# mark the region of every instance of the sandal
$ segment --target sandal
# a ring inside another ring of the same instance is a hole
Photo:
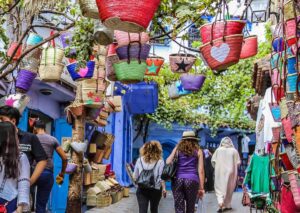
[[[223,210],[224,209],[220,208],[216,211],[219,212],[223,212]]]

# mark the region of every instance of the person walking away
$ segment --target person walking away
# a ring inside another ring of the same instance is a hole
[[[36,200],[36,213],[46,213],[46,207],[52,188],[54,182],[53,173],[53,154],[55,150],[62,160],[62,169],[57,178],[63,181],[64,176],[67,164],[67,157],[56,138],[46,133],[46,126],[43,121],[37,120],[34,125],[34,129],[33,129],[46,153],[48,158],[46,167],[38,179],[35,185],[37,189]]]
[[[221,141],[220,145],[215,152],[212,157],[212,164],[215,169],[215,183],[214,185],[219,207],[218,213],[219,212],[227,211],[232,209],[231,204],[233,193],[236,187],[237,179],[237,175],[238,167],[241,161],[239,155],[238,151],[235,149],[232,140],[228,137],[224,137]]]
[[[47,156],[40,142],[37,137],[33,134],[28,132],[25,132],[19,129],[17,130],[18,132],[19,146],[21,152],[25,153],[29,161],[32,170],[33,163],[35,160],[36,164],[35,168],[31,173],[30,184],[33,185],[36,181],[43,171],[47,164]],[[14,108],[10,106],[4,106],[0,107],[0,122],[7,121],[12,123],[16,128],[19,123],[19,122],[21,115],[18,109]]]
[[[17,130],[13,124],[9,122],[1,122],[0,125],[0,209],[6,208],[7,213],[22,213],[24,207],[29,206],[30,182],[30,167],[29,162],[25,154],[19,152],[19,144],[17,134]]]
[[[139,213],[147,213],[149,204],[150,202],[150,207],[151,213],[158,213],[158,206],[162,196],[166,197],[166,190],[165,181],[161,180],[161,176],[163,169],[164,165],[164,161],[162,159],[162,148],[160,142],[156,141],[151,141],[146,143],[141,147],[140,152],[140,157],[137,161],[135,167],[133,176],[138,186],[136,194],[139,208]]]
[[[205,178],[205,190],[206,192],[210,192],[214,190],[214,178],[213,180],[214,174],[214,167],[213,169],[211,161],[212,157],[212,154],[210,150],[208,149],[204,149],[203,154],[204,152],[204,160]]]
[[[193,131],[184,131],[181,140],[177,146],[173,150],[170,156],[167,158],[166,163],[169,164],[173,162],[176,156],[178,158],[177,165],[177,169],[176,176],[172,182],[172,189],[174,200],[176,213],[194,213],[197,196],[202,199],[205,193],[204,188],[205,175],[204,174],[203,153],[198,144],[198,139]]]

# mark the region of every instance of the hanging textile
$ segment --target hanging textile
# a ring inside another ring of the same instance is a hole
[[[251,189],[252,193],[268,193],[270,192],[269,185],[270,178],[269,169],[270,163],[269,156],[265,155],[266,156],[262,156],[255,154],[253,154],[249,165],[246,171],[246,175],[244,180],[244,184],[250,184]],[[273,169],[272,170],[272,175],[275,173]]]

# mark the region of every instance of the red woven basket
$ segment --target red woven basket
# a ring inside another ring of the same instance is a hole
[[[214,40],[210,43],[205,44],[200,47],[200,50],[206,62],[211,69],[217,71],[222,71],[226,70],[229,66],[233,65],[239,62],[242,47],[243,39],[243,35],[241,34],[236,34],[238,35],[225,36],[224,39],[222,38]]]
[[[244,39],[241,52],[240,59],[244,59],[252,57],[256,55],[258,50],[258,42],[257,37],[258,36],[254,35],[244,38]]]
[[[212,40],[220,38],[224,36],[227,36],[237,34],[241,34],[245,25],[246,22],[241,20],[229,20],[227,21],[219,21],[207,24],[204,25],[200,27],[200,35],[202,39],[203,44],[204,44],[211,41]],[[212,25],[213,27],[213,36],[211,35],[212,31]],[[226,22],[226,27],[225,25]]]
[[[100,15],[100,18],[104,24],[109,28],[117,30],[120,30],[128,32],[140,32],[145,31],[153,17],[155,12],[160,4],[160,0],[132,0],[128,1],[122,0],[96,0],[96,1]]]

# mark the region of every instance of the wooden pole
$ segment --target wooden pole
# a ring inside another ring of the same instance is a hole
[[[78,154],[74,151],[72,151],[71,157],[72,161],[78,165],[77,168],[76,172],[70,175],[69,188],[67,203],[67,208],[66,213],[80,213],[82,208],[82,202],[81,198],[82,193],[83,171],[83,152],[82,154]],[[76,119],[75,122],[75,126],[73,130],[72,131],[72,142],[79,141],[83,142],[84,140],[85,119],[82,115],[81,117]]]

